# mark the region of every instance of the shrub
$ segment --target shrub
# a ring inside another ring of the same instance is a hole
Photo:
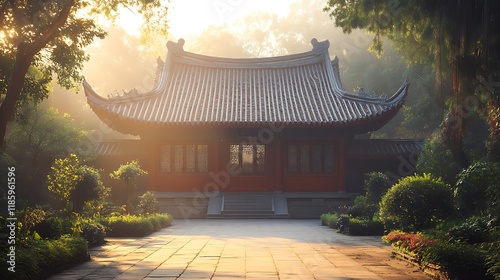
[[[435,241],[419,254],[420,260],[424,265],[429,263],[438,265],[447,272],[449,279],[460,279],[466,275],[475,275],[474,279],[485,278],[486,273],[486,269],[485,265],[486,261],[486,254],[481,251],[480,249],[475,246],[463,243],[454,243],[443,241]]]
[[[382,223],[378,221],[376,221],[369,219],[350,218],[349,221],[348,234],[354,236],[376,236],[383,235],[384,231],[384,227]]]
[[[486,162],[479,162],[470,166],[459,174],[457,182],[454,188],[454,194],[459,205],[458,206],[462,214],[466,215],[473,214],[485,214],[489,207],[494,208],[498,198],[498,191],[500,188],[500,165]],[[496,189],[497,194],[494,193]]]
[[[128,215],[118,216],[103,218],[98,219],[98,222],[105,226],[107,229],[107,236],[120,237],[138,237],[147,235],[153,232],[161,227],[163,224],[170,225],[171,217],[169,214],[157,214],[153,215],[142,216],[132,215]],[[168,218],[168,222],[164,220]]]
[[[348,214],[352,217],[359,218],[366,218],[370,220],[372,220],[374,215],[378,210],[378,206],[374,204],[363,203],[359,203],[352,206],[347,209],[346,214]]]
[[[461,170],[449,148],[446,146],[440,134],[434,134],[429,140],[425,142],[423,149],[418,159],[416,167],[416,173],[422,175],[426,173],[429,173],[441,179],[446,183],[451,185],[455,183],[456,176]]]
[[[6,254],[0,254],[0,267],[1,271],[8,274],[6,279],[46,279],[50,274],[61,271],[69,265],[78,263],[89,259],[87,243],[83,238],[77,237],[65,237],[57,240],[35,240],[31,239],[22,246],[16,246],[16,262],[15,273],[12,273],[7,270],[7,258]]]
[[[149,215],[153,217],[159,222],[161,228],[167,227],[170,226],[173,219],[171,215],[166,213],[160,214],[161,213],[157,213],[155,214]]]
[[[82,231],[81,236],[88,242],[88,246],[91,247],[104,244],[105,243],[105,239],[104,238],[106,234],[106,231],[104,226],[98,223],[87,223],[82,226]]]
[[[336,227],[340,233],[348,234],[350,216],[346,214],[341,214],[338,219]]]
[[[462,242],[470,244],[475,244],[485,242],[487,239],[488,232],[487,226],[487,222],[484,218],[476,217],[472,217],[467,219],[463,222],[457,225],[451,226],[448,230],[447,235],[449,242]]]
[[[320,216],[321,222],[322,220],[322,225],[328,226],[335,229],[337,228],[337,224],[339,217],[340,216],[336,213],[325,213]]]
[[[486,264],[487,270],[487,274],[491,276],[496,280],[500,280],[500,242],[498,239],[494,242],[489,244],[487,251]]]
[[[366,192],[365,201],[369,204],[378,204],[383,196],[387,191],[390,188],[389,179],[386,175],[380,172],[371,172],[366,174],[366,178],[364,182],[364,188]]]
[[[417,231],[429,228],[439,222],[449,217],[453,212],[452,194],[450,189],[439,179],[434,178],[428,174],[409,176],[402,179],[391,188],[383,197],[380,203],[380,219],[387,229],[401,229],[407,231]]]
[[[147,191],[147,192],[140,196],[139,195],[139,200],[137,210],[137,214],[152,214],[157,213],[159,209],[158,202],[153,192]]]
[[[35,225],[34,229],[35,233],[36,231],[40,237],[47,239],[59,239],[63,233],[63,219],[62,219],[58,217],[49,217]]]
[[[399,230],[395,230],[382,237],[382,241],[389,243],[396,249],[407,253],[413,256],[417,256],[417,254],[430,245],[432,241],[420,233],[407,233]]]

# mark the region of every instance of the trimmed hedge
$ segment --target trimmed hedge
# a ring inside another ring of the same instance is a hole
[[[111,237],[141,237],[152,233],[160,229],[171,225],[172,217],[168,214],[153,214],[142,216],[132,215],[128,215],[109,217],[101,218],[96,220],[107,228],[106,236]]]
[[[105,243],[105,239],[104,238],[106,235],[106,231],[104,226],[98,223],[90,223],[82,226],[82,231],[81,236],[87,240],[89,248],[90,247],[101,245]]]
[[[365,219],[350,218],[349,221],[348,234],[352,236],[380,236],[384,234],[384,227],[382,223],[378,221],[371,220]]]
[[[362,218],[355,218],[345,214],[339,215],[336,213],[326,213],[319,216],[323,226],[328,226],[338,230],[338,232],[354,236],[372,236],[383,235],[384,231],[384,225],[378,221],[370,220]]]
[[[332,228],[337,229],[337,224],[339,217],[337,213],[325,213],[320,216],[320,220],[321,220],[323,226],[328,226]]]
[[[60,272],[70,266],[90,259],[86,240],[79,237],[64,237],[57,240],[28,240],[25,244],[16,246],[15,257],[15,273],[8,270],[9,265],[6,253],[0,255],[0,268],[4,273],[5,279],[44,279],[52,274]]]

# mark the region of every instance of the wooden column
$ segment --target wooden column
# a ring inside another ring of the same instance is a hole
[[[145,168],[148,173],[148,190],[155,191],[160,189],[158,185],[159,183],[160,162],[161,152],[161,146],[158,141],[146,140],[141,140],[142,144],[147,147],[147,160]]]
[[[283,144],[282,146],[283,141],[280,139],[276,139],[273,144],[274,160],[274,173],[273,190],[276,191],[282,191],[283,189],[283,173],[284,167],[283,165],[287,162],[286,161],[283,157]]]
[[[337,184],[336,191],[345,191],[345,187],[346,167],[345,169],[346,163],[346,143],[344,139],[342,139],[337,142],[337,170],[338,174],[337,179]]]

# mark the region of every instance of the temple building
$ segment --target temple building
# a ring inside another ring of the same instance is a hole
[[[312,50],[304,53],[265,58],[220,58],[191,53],[183,50],[184,39],[177,42],[167,42],[168,52],[165,62],[159,61],[155,86],[150,92],[140,93],[134,90],[120,96],[103,98],[84,80],[84,87],[89,105],[104,122],[117,131],[138,136],[140,140],[102,142],[98,144],[98,152],[102,165],[120,159],[139,159],[148,172],[147,189],[156,193],[162,210],[184,218],[215,217],[283,217],[312,218],[334,207],[349,203],[362,189],[364,172],[376,170],[402,176],[401,166],[423,148],[420,140],[384,140],[360,139],[368,133],[379,129],[395,115],[402,105],[409,86],[406,80],[392,96],[385,98],[370,95],[363,92],[351,93],[344,90],[339,74],[339,62],[337,56],[332,60],[328,51],[329,42],[312,40]]]

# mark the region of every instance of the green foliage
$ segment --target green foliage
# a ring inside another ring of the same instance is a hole
[[[320,219],[322,223],[322,225],[328,226],[335,229],[337,228],[337,224],[339,217],[340,216],[336,213],[325,213],[320,216]]]
[[[136,181],[137,177],[149,174],[141,168],[138,160],[133,160],[125,164],[121,164],[118,169],[108,175],[113,179],[120,180],[124,182],[126,187],[125,191],[127,199],[126,206],[127,212],[131,213],[131,206],[130,200],[132,199],[130,196],[132,191],[137,189]]]
[[[441,136],[436,134],[424,143],[424,147],[419,157],[416,167],[416,173],[419,174],[429,173],[441,178],[446,183],[451,185],[455,183],[457,174],[460,172],[461,168],[457,163],[448,147],[444,143]]]
[[[50,167],[56,158],[63,158],[68,157],[71,153],[75,154],[81,159],[85,159],[92,155],[92,145],[86,138],[88,131],[83,129],[67,114],[60,114],[56,109],[52,108],[47,109],[40,106],[35,106],[28,104],[20,108],[20,114],[12,124],[6,139],[7,145],[7,152],[15,159],[19,167],[17,174],[22,179],[18,181],[19,196],[29,200],[32,204],[41,203],[48,203],[46,199],[48,192],[45,186],[47,175],[50,171]]]
[[[389,182],[390,182],[389,178],[384,174],[380,172],[371,172],[366,174],[366,177],[364,183],[364,188],[366,192],[366,202],[371,203],[378,204],[385,193],[386,193],[390,186]]]
[[[147,191],[147,192],[140,196],[139,197],[139,201],[137,209],[137,214],[153,214],[158,212],[159,208],[158,202],[153,192]]]
[[[348,228],[347,233],[352,236],[374,236],[372,235],[378,236],[383,235],[384,231],[384,225],[379,221],[373,220],[365,218],[357,218],[351,217],[349,220],[349,224]]]
[[[140,165],[138,160],[133,160],[130,162],[125,163],[127,164],[121,164],[119,168],[111,173],[110,172],[110,176],[112,179],[121,180],[127,183],[140,176],[147,175],[147,172],[141,169]]]
[[[172,218],[169,214],[155,214],[143,216],[128,215],[100,218],[96,220],[107,228],[107,236],[120,237],[138,237],[147,235],[162,227],[170,225]]]
[[[61,159],[56,159],[51,167],[51,171],[47,178],[48,184],[48,188],[54,195],[56,199],[62,202],[69,202],[71,194],[76,187],[77,183],[82,180],[82,176],[78,174],[78,170],[80,163],[78,158],[75,154],[71,154],[70,157]]]
[[[378,205],[376,204],[370,204],[363,202],[355,204],[347,209],[346,214],[350,215],[351,217],[358,218],[367,218],[368,220],[372,220],[374,216],[378,211]]]
[[[430,263],[441,266],[448,274],[450,279],[454,279],[458,276],[473,272],[480,278],[486,276],[486,269],[485,265],[486,261],[486,254],[479,249],[478,247],[463,243],[452,243],[440,240],[436,240],[421,252],[419,256],[420,261],[425,264]]]
[[[31,240],[21,246],[16,246],[16,270],[14,274],[7,270],[7,258],[6,254],[0,254],[0,268],[4,275],[8,275],[6,279],[35,279],[46,278],[52,273],[60,271],[61,267],[65,267],[66,265],[75,264],[89,259],[87,243],[83,238],[75,237],[66,237],[56,240]]]
[[[452,199],[453,197],[450,188],[439,179],[434,178],[427,174],[410,176],[402,179],[392,187],[382,198],[380,205],[380,219],[388,229],[401,229],[407,231],[416,231],[429,228],[449,217],[453,214],[454,210]]]
[[[110,189],[105,187],[102,182],[99,171],[101,170],[89,166],[83,165],[78,168],[77,173],[81,176],[81,180],[78,181],[75,187],[75,189],[71,194],[71,200],[74,204],[73,210],[77,212],[81,212],[85,203],[90,201],[90,205],[96,208],[99,208],[101,203],[108,197],[110,193]]]
[[[491,276],[496,280],[500,280],[500,240],[496,238],[496,242],[490,243],[488,247],[486,249],[487,254],[486,259],[487,274]]]
[[[20,115],[13,124],[7,136],[8,152],[21,160],[23,164],[31,168],[37,165],[31,166],[32,161],[42,160],[47,157],[52,159],[58,157],[66,157],[71,152],[81,157],[85,155],[89,155],[89,149],[83,149],[82,144],[88,132],[81,127],[69,114],[62,114],[56,109],[51,107],[47,108],[31,104],[27,104],[18,110]]]
[[[86,223],[82,226],[82,230],[81,237],[82,237],[88,242],[88,246],[91,247],[104,244],[105,242],[106,231],[104,226],[98,223]]]
[[[34,230],[41,238],[50,239],[58,239],[62,236],[63,232],[63,221],[61,218],[57,217],[50,217],[46,219],[35,225]]]
[[[457,182],[454,188],[454,194],[458,202],[459,209],[464,215],[475,214],[487,214],[489,209],[494,210],[498,203],[498,195],[500,188],[500,164],[496,163],[479,162],[470,166],[459,174]],[[498,212],[494,214],[498,215]]]
[[[450,227],[447,232],[448,242],[460,242],[470,244],[475,244],[482,243],[487,241],[488,233],[488,229],[487,225],[488,221],[482,217],[470,217],[461,223]]]
[[[54,195],[58,201],[66,203],[65,207],[68,213],[72,211],[82,212],[84,204],[88,202],[96,208],[100,208],[100,204],[109,194],[110,190],[104,186],[100,178],[99,170],[93,167],[81,164],[78,158],[75,154],[71,154],[70,157],[62,159],[56,159],[51,168],[51,172],[48,176],[48,188]]]
[[[26,207],[22,212],[17,213],[18,217],[18,235],[15,237],[21,241],[25,241],[32,237],[34,233],[33,231],[35,226],[44,220],[47,215],[46,211],[38,207],[34,208],[30,207]]]

